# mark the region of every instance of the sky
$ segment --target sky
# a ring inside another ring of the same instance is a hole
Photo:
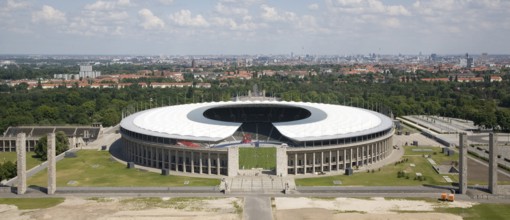
[[[290,54],[343,55],[375,53],[380,54],[434,54],[479,54],[485,52],[492,54],[510,54],[510,0],[278,0],[72,0],[0,0],[0,54],[81,54],[118,55],[122,54],[137,55],[221,55]]]

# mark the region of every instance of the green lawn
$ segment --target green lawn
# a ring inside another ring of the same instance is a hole
[[[42,163],[38,158],[34,158],[35,153],[33,152],[27,152],[26,158],[26,162],[27,170],[28,170]],[[0,152],[0,163],[5,163],[3,162],[10,161],[15,162],[17,161],[17,157],[16,152]]]
[[[465,220],[484,220],[488,219],[493,220],[504,220],[510,218],[510,204],[493,204],[486,203],[482,204],[477,204],[470,208],[442,208],[436,209],[436,211],[458,215],[459,215]]]
[[[377,186],[395,186],[418,185],[428,184],[439,185],[452,185],[444,180],[442,176],[436,173],[428,161],[421,155],[425,152],[414,152],[410,149],[415,147],[406,147],[406,152],[403,158],[403,160],[407,159],[407,162],[396,164],[391,164],[384,166],[381,170],[375,169],[373,173],[363,172],[356,173],[351,176],[347,176],[343,175],[311,178],[296,179],[296,185],[301,186],[334,186],[333,181],[338,180],[342,181],[342,185]],[[455,157],[447,157],[440,153],[433,154],[433,152],[427,152],[437,163],[450,160],[456,160]],[[424,181],[414,180],[416,173],[420,173],[427,179]],[[409,178],[397,178],[398,171],[405,171]],[[454,182],[458,181],[458,175],[444,175],[450,177]],[[436,151],[434,152],[439,152],[441,149],[430,147]],[[413,167],[410,165],[412,164],[416,165]]]
[[[0,204],[4,204],[13,205],[17,206],[19,210],[32,209],[38,209],[49,208],[57,205],[61,203],[66,199],[63,198],[0,198]]]
[[[127,169],[125,165],[111,159],[109,153],[104,151],[88,150],[82,150],[77,152],[77,158],[66,158],[57,163],[57,186],[63,187],[64,186],[212,186],[219,185],[220,179],[201,178],[197,178],[181,176],[164,176],[154,172],[141,171],[137,169]],[[28,185],[47,186],[47,171],[45,170],[28,179]],[[190,183],[184,184],[185,180]]]
[[[245,148],[241,147],[239,150],[239,168],[242,169],[260,168],[269,169],[276,169],[276,148],[272,147]]]

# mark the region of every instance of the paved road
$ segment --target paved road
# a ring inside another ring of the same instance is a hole
[[[272,220],[272,210],[270,197],[256,196],[248,196],[250,197],[245,197],[244,206],[244,214],[243,219],[248,220]]]

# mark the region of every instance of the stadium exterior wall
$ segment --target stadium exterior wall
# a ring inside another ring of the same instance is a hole
[[[281,166],[277,166],[278,175],[288,175],[309,174],[333,172],[339,172],[343,171],[347,168],[355,168],[374,163],[384,159],[390,154],[393,148],[392,139],[394,131],[392,130],[385,135],[378,138],[349,144],[317,147],[301,147],[297,148],[287,147],[285,150],[286,156],[277,158],[284,161],[275,161]],[[237,174],[238,164],[229,164],[229,153],[228,148],[193,148],[157,143],[149,142],[131,137],[126,135],[122,135],[124,156],[128,162],[133,162],[139,165],[160,169],[168,169],[170,173],[175,172],[223,176],[234,176]],[[230,161],[238,161],[230,158]]]

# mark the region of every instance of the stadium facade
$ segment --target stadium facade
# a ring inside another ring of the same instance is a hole
[[[380,113],[364,109],[339,105],[297,102],[267,101],[232,101],[178,105],[151,109],[135,113],[124,118],[121,123],[121,130],[124,156],[127,161],[144,166],[168,170],[172,172],[194,173],[198,174],[236,176],[239,164],[238,149],[244,147],[277,147],[276,175],[284,176],[290,174],[306,174],[322,172],[342,172],[346,169],[374,163],[387,157],[392,151],[393,122],[390,118]]]

